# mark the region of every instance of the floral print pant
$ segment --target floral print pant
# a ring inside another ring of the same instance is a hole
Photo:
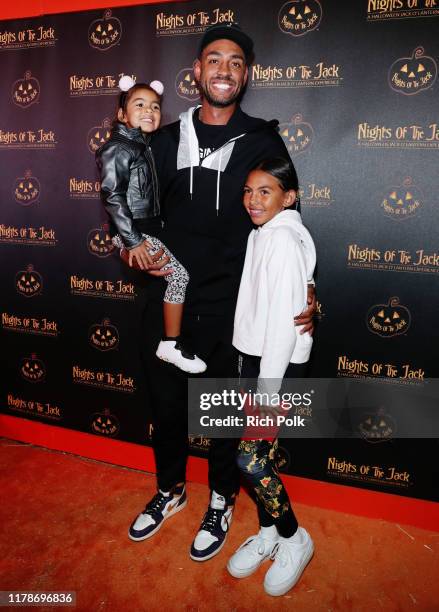
[[[297,520],[292,509],[288,495],[280,477],[276,463],[276,456],[278,445],[277,439],[273,441],[266,439],[254,439],[250,440],[242,440],[239,445],[237,459],[238,466],[249,488],[257,507],[260,525],[264,527],[275,525],[280,535],[287,538],[293,536],[298,527]],[[260,357],[241,354],[241,378],[247,382],[242,387],[247,388],[251,387],[250,381],[257,379],[260,369]],[[285,373],[285,378],[303,378],[306,373],[306,364],[290,364]]]
[[[288,495],[280,478],[276,464],[276,453],[278,445],[277,440],[272,441],[262,439],[258,440],[244,440],[239,443],[237,461],[239,468],[251,490],[257,506],[260,524],[265,527],[276,525],[279,532],[283,537],[291,537],[296,531],[298,526],[296,518],[292,510]]]

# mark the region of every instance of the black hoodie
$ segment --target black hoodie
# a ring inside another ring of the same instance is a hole
[[[188,270],[190,277],[186,298],[185,312],[195,315],[233,315],[239,286],[248,235],[253,226],[249,217],[243,206],[243,187],[250,170],[266,158],[277,157],[290,158],[277,129],[277,121],[268,122],[248,116],[238,106],[227,125],[223,126],[223,142],[200,162],[198,142],[192,117],[193,108],[179,116],[180,120],[163,128],[155,135],[151,144],[156,163],[161,195],[161,209],[165,224],[161,238],[163,242]],[[152,299],[162,298],[158,291],[153,293]]]

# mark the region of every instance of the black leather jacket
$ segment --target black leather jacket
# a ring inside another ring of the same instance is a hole
[[[96,152],[96,161],[101,175],[101,198],[110,217],[111,235],[120,234],[124,243],[127,248],[134,248],[142,242],[142,237],[138,225],[145,225],[139,221],[157,219],[160,214],[158,182],[154,161],[149,145],[150,135],[144,136],[139,128],[127,128],[123,123],[117,123],[113,128],[110,139]]]

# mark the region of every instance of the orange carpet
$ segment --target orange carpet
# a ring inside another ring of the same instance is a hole
[[[76,590],[78,611],[158,611],[162,612],[185,611],[243,612],[272,610],[317,611],[402,611],[435,612],[439,611],[439,533],[297,504],[295,510],[301,524],[309,530],[315,542],[316,553],[300,581],[291,592],[280,598],[271,598],[263,592],[262,583],[267,564],[251,577],[241,580],[231,578],[225,568],[227,559],[246,537],[257,530],[255,508],[245,492],[240,495],[230,535],[221,554],[204,564],[189,560],[188,549],[207,505],[208,491],[205,485],[188,483],[189,503],[185,510],[170,519],[155,537],[140,543],[131,542],[127,536],[128,525],[155,491],[155,476],[3,439],[0,443],[0,482],[2,494],[0,509],[0,590]],[[55,608],[41,607],[30,609],[51,610]]]

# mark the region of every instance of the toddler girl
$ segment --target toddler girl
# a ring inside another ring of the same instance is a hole
[[[156,354],[160,359],[170,362],[186,372],[199,373],[206,370],[206,363],[185,349],[180,338],[185,293],[189,278],[188,273],[157,237],[162,227],[160,211],[158,182],[153,157],[149,144],[152,133],[158,129],[161,117],[161,100],[163,85],[157,80],[150,84],[136,83],[129,76],[123,76],[119,82],[120,94],[117,115],[110,138],[95,154],[101,177],[101,196],[110,219],[114,244],[119,248],[122,259],[130,266],[146,271],[153,262],[151,256],[161,250],[170,260],[163,270],[172,268],[172,272],[164,277],[168,284],[164,297],[164,336],[159,344]]]

